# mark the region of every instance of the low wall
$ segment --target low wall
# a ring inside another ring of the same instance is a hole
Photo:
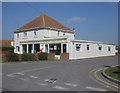
[[[55,53],[48,53],[48,60],[55,60]]]
[[[10,51],[0,51],[1,59],[0,59],[2,62],[6,62],[7,61],[6,54],[10,53]]]
[[[60,60],[69,60],[69,53],[60,53]]]

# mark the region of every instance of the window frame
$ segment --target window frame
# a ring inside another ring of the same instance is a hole
[[[81,51],[81,44],[75,44],[76,51]]]
[[[67,35],[65,34],[67,33],[63,32],[63,36]]]
[[[98,46],[98,50],[101,51],[102,51],[102,46]]]
[[[19,38],[19,33],[17,33],[17,38]]]
[[[37,37],[38,31],[39,30],[34,30],[34,37]],[[35,35],[35,33],[36,33],[36,34]]]
[[[111,47],[109,45],[108,47],[108,51],[110,52],[111,51]]]
[[[91,45],[87,44],[87,51],[90,51],[90,46]]]
[[[27,38],[27,32],[23,32],[25,38],[26,36]]]
[[[20,52],[20,47],[18,46],[16,46],[17,52]]]
[[[58,31],[58,36],[60,36],[60,31]]]

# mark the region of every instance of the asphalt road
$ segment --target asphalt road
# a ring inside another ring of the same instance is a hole
[[[119,64],[118,63],[118,58],[116,57],[104,57],[102,58],[97,58],[85,59],[69,61],[50,61],[30,62],[12,63],[4,63],[2,66],[2,86],[3,90],[16,91],[114,91],[114,90],[106,85],[102,85],[95,77],[92,77],[92,71],[105,67],[115,65]]]

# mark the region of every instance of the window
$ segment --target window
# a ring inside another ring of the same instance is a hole
[[[24,37],[28,36],[27,35],[27,32],[24,32]]]
[[[111,51],[111,47],[108,47],[108,51]]]
[[[97,48],[101,51],[102,50],[102,46],[100,46]]]
[[[63,32],[63,36],[65,36],[65,32]]]
[[[16,46],[17,52],[21,51],[20,50],[20,47],[18,46]]]
[[[19,38],[19,33],[17,33],[17,38]]]
[[[87,49],[89,52],[90,49],[90,47],[89,49],[90,45],[87,45]]]
[[[81,47],[81,44],[76,44],[76,51],[79,51]]]
[[[60,33],[59,32],[58,30],[58,37]]]
[[[34,32],[34,36],[37,36],[38,30],[35,30]]]

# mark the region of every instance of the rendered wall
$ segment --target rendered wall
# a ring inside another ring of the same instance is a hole
[[[73,42],[75,43],[71,42],[69,44],[70,47],[69,48],[70,56],[69,54],[71,60],[72,59],[80,59],[85,58],[98,57],[107,56],[111,56],[115,55],[115,46],[113,45],[101,44],[85,43],[83,43]],[[81,48],[78,52],[76,49],[76,44],[81,44]],[[100,51],[98,48],[99,44],[100,45],[102,46],[102,50]],[[89,44],[90,45],[90,49],[88,52],[87,48],[87,45]],[[108,51],[108,47],[111,47],[111,51]]]
[[[22,41],[38,40],[40,40],[44,39],[48,37],[53,38],[58,37],[56,38],[60,37],[64,37],[63,34],[63,32],[59,32],[59,37],[58,35],[58,31],[49,30],[45,29],[41,29],[40,31],[39,29],[36,36],[34,36],[34,30],[28,31],[27,30],[27,35],[25,38],[24,33],[25,32],[19,32],[19,37],[18,39],[17,36],[18,33],[14,33],[14,48],[15,46],[14,53],[16,53],[21,54],[22,52],[22,45],[19,43]],[[74,39],[74,34],[72,33],[67,33],[66,31],[65,36],[66,37],[70,39]],[[16,46],[19,46],[20,47],[20,51],[19,53],[16,49]]]

